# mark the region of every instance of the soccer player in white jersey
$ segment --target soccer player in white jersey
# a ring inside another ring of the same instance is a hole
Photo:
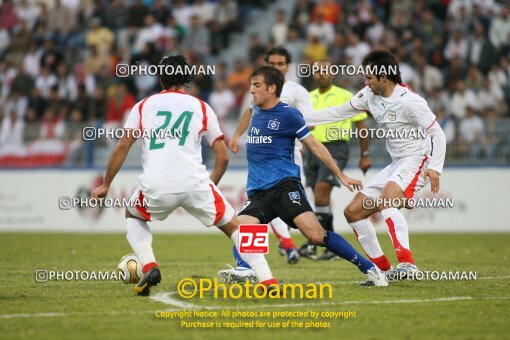
[[[216,115],[209,105],[201,100],[183,92],[184,87],[192,80],[192,74],[160,74],[160,80],[163,91],[142,100],[133,107],[125,124],[126,136],[120,139],[110,156],[103,184],[91,192],[94,199],[105,197],[114,178],[121,167],[131,147],[137,140],[130,131],[139,130],[145,133],[160,133],[142,139],[143,145],[142,162],[143,172],[139,179],[139,185],[131,197],[143,205],[147,199],[149,204],[126,208],[127,239],[143,265],[144,275],[135,288],[136,294],[144,296],[149,295],[151,286],[156,286],[161,280],[161,274],[152,249],[152,235],[147,221],[163,220],[178,207],[182,207],[206,226],[216,225],[223,232],[238,246],[238,222],[233,209],[216,186],[223,175],[228,165],[228,153]],[[263,254],[241,254],[242,258],[252,267],[259,281],[268,286],[277,282],[273,277]],[[216,157],[213,171],[209,175],[202,161],[201,144],[202,137],[206,137]],[[189,70],[189,66],[184,56],[175,55],[165,57],[161,60],[160,65],[170,66],[174,69]]]
[[[443,169],[446,146],[445,135],[425,100],[402,83],[397,61],[388,51],[378,50],[365,55],[363,66],[371,72],[366,74],[365,87],[361,90],[347,103],[318,111],[311,115],[305,115],[305,119],[311,126],[348,119],[356,115],[361,111],[369,112],[385,131],[409,132],[410,136],[419,131],[426,131],[426,138],[390,138],[390,132],[386,140],[386,146],[393,162],[381,171],[365,184],[363,188],[345,209],[344,214],[367,255],[382,271],[391,270],[391,265],[381,248],[374,229],[367,218],[378,210],[386,223],[399,263],[396,270],[407,274],[418,270],[411,255],[407,222],[399,210],[405,205],[406,199],[410,199],[430,181],[432,193],[437,193],[439,189],[440,175]]]
[[[286,80],[283,86],[282,92],[280,96],[280,100],[301,112],[306,112],[313,113],[313,108],[309,92],[302,86],[294,81]],[[275,218],[270,224],[287,256],[288,263],[293,264],[299,262],[299,254],[295,245],[290,235],[288,227],[280,218]],[[279,46],[271,49],[266,52],[265,59],[266,64],[274,67],[281,71],[285,76],[288,72],[292,57],[288,51],[283,47]],[[239,139],[248,127],[252,117],[252,107],[246,109],[241,118],[239,125],[230,141],[229,146],[234,153],[239,152]],[[295,162],[299,165],[301,169],[303,164],[301,150],[303,145],[296,139],[294,155]]]

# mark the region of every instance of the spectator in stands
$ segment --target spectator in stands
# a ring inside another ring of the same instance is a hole
[[[216,3],[204,0],[195,0],[191,7],[192,15],[198,16],[201,23],[206,26],[214,19],[214,15],[216,7]]]
[[[444,55],[446,60],[450,60],[454,57],[458,57],[462,60],[466,59],[468,51],[468,43],[465,37],[461,31],[455,31],[452,36],[447,43],[444,50]]]
[[[325,20],[323,14],[318,14],[316,20],[309,25],[307,31],[307,35],[313,35],[318,36],[323,43],[327,45],[331,44],[335,37],[335,33],[333,25]]]
[[[304,58],[308,59],[308,61],[312,63],[318,60],[326,59],[327,55],[327,49],[326,45],[321,42],[319,37],[314,35],[310,35],[307,42],[305,46],[303,54]]]
[[[501,139],[500,134],[508,134],[508,131],[501,131],[498,127],[498,123],[497,119],[496,112],[493,108],[488,108],[484,111],[485,121],[485,128],[483,140],[483,147],[486,161],[489,165],[493,162],[494,156],[496,152],[497,146],[501,143]]]
[[[85,41],[87,46],[94,46],[98,54],[109,54],[111,46],[115,39],[114,35],[112,31],[106,27],[102,26],[101,20],[98,16],[90,20],[90,30],[86,37]]]
[[[32,42],[29,47],[28,53],[24,56],[23,61],[24,69],[27,73],[29,75],[34,79],[39,75],[42,55],[42,50],[38,46],[37,42]]]
[[[246,65],[242,59],[236,59],[234,67],[234,71],[228,76],[227,83],[229,88],[234,92],[236,99],[236,104],[239,105],[242,100],[243,96],[247,91],[249,87],[249,82],[252,71],[252,67]]]
[[[280,46],[284,44],[286,40],[288,32],[288,25],[286,19],[285,12],[283,9],[279,9],[276,11],[275,22],[271,27],[270,32],[270,38],[274,45]]]
[[[484,129],[484,125],[482,119],[475,114],[474,108],[470,106],[466,106],[465,111],[465,116],[461,120],[459,126],[459,150],[464,153],[469,152],[473,161],[479,158],[481,154]]]
[[[59,98],[63,100],[72,101],[76,100],[77,96],[77,83],[74,75],[70,73],[66,64],[62,63],[57,66],[57,80],[58,92]]]
[[[218,54],[220,50],[229,46],[230,40],[230,36],[235,25],[237,14],[237,3],[232,0],[220,0],[217,4],[214,14],[214,19],[211,24],[211,40],[213,53]]]
[[[248,54],[248,58],[250,62],[250,63],[254,63],[260,56],[264,56],[267,49],[266,45],[261,42],[260,37],[257,33],[253,33],[250,37],[250,41]],[[289,32],[289,38],[288,36],[286,45],[292,44],[295,41],[291,41],[292,38],[290,36],[290,29]]]
[[[125,114],[130,111],[135,103],[135,97],[130,93],[128,91],[125,83],[119,82],[114,87],[113,92],[108,101],[108,105],[107,112],[106,121],[110,126],[119,127],[122,125],[124,118]]]
[[[347,46],[345,52],[346,56],[351,57],[354,65],[361,65],[362,60],[367,53],[370,52],[370,46],[365,42],[360,40],[359,36],[355,33],[351,33],[348,37],[348,41]]]
[[[211,106],[217,115],[220,121],[221,122],[229,117],[233,112],[233,110],[236,105],[236,99],[233,92],[227,87],[225,82],[221,80],[217,80],[215,84],[214,89],[209,98],[209,102]]]
[[[12,81],[11,86],[11,92],[18,92],[27,97],[32,93],[33,88],[35,85],[34,79],[29,75],[25,72],[24,67],[22,62],[17,65],[16,75]]]
[[[499,13],[497,17],[493,19],[490,27],[489,36],[492,43],[503,55],[510,51],[510,7],[508,4],[502,6]]]
[[[450,101],[450,110],[451,114],[453,114],[455,118],[460,119],[464,118],[469,107],[472,110],[477,107],[477,99],[475,93],[470,89],[466,89],[465,85],[463,81],[458,81],[456,90],[453,94]]]
[[[36,86],[40,93],[42,98],[48,98],[50,91],[50,90],[53,86],[57,85],[57,77],[52,73],[51,72],[49,67],[45,65],[41,67],[41,71],[39,75],[37,77],[35,82],[35,86]]]
[[[11,91],[7,101],[6,102],[4,108],[4,118],[8,118],[12,116],[16,116],[19,120],[23,120],[25,116],[28,106],[28,98],[20,92],[15,89],[11,90]]]
[[[497,52],[491,42],[485,36],[485,31],[482,25],[477,25],[474,29],[474,34],[469,40],[467,52],[467,62],[478,67],[483,73],[487,73],[490,69],[491,65],[497,62]]]
[[[299,30],[299,34],[301,38],[306,38],[306,33],[305,29],[311,21],[311,15],[314,5],[311,1],[307,0],[299,0],[299,1],[294,11],[292,18],[293,18],[292,22],[294,27],[295,27]]]
[[[482,112],[489,110],[498,115],[502,115],[506,111],[506,107],[504,93],[500,86],[496,84],[491,83],[491,81],[487,76],[483,80],[483,84],[477,95],[477,100],[479,107]]]
[[[200,60],[204,60],[210,52],[210,36],[208,30],[205,28],[198,15],[192,15],[190,21],[190,27],[185,36],[183,43],[183,48],[187,53],[189,57],[188,59],[193,61]]]
[[[470,89],[472,90],[476,93],[482,88],[484,80],[483,74],[480,72],[479,68],[474,65],[470,65],[465,79],[465,86]]]
[[[432,112],[436,115],[436,119],[439,124],[445,133],[445,136],[447,145],[451,145],[455,140],[455,136],[456,132],[455,123],[449,116],[445,115],[445,111],[443,107],[441,107]]]
[[[43,116],[41,126],[39,139],[33,142],[30,148],[30,152],[36,154],[64,154],[65,145],[61,140],[65,133],[65,122],[58,117],[53,109],[47,108]]]
[[[147,14],[144,19],[144,26],[138,31],[133,48],[133,53],[136,54],[142,53],[144,48],[147,43],[155,43],[161,36],[163,32],[163,29],[161,24],[155,20],[155,17],[151,14]]]
[[[16,112],[4,116],[2,120],[2,124],[0,130],[0,156],[9,155],[25,156],[27,152],[23,142],[23,138],[24,120],[19,118]]]
[[[338,21],[338,18],[341,12],[341,8],[339,4],[333,0],[321,0],[316,3],[313,9],[312,14],[312,21],[316,21],[320,17],[324,18],[325,21],[333,25],[336,25]]]
[[[443,76],[438,68],[427,63],[426,58],[422,55],[416,55],[415,59],[416,67],[416,75],[414,81],[414,85],[413,89],[426,95],[432,94],[433,89],[443,87]]]
[[[172,13],[176,20],[179,25],[181,25],[187,29],[190,25],[190,20],[193,13],[192,10],[191,6],[190,6],[183,0],[175,0],[171,2],[175,2],[175,6],[172,10]]]
[[[38,18],[39,14],[39,8],[35,5],[33,1],[21,0],[17,5],[16,11],[16,15],[19,20],[25,23],[26,27],[30,31],[34,28]]]

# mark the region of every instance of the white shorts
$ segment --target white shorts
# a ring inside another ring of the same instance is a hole
[[[377,174],[366,183],[361,191],[365,195],[369,197],[375,198],[379,197],[386,184],[391,181],[396,183],[401,187],[405,197],[409,199],[414,197],[415,194],[428,183],[428,178],[424,179],[423,174],[430,162],[430,158],[429,154],[424,156],[412,157],[407,157],[393,162]]]
[[[233,218],[235,213],[232,207],[212,181],[209,185],[210,190],[163,194],[156,198],[146,198],[139,188],[135,190],[131,198],[132,200],[142,204],[147,203],[147,206],[137,205],[128,208],[129,212],[135,216],[147,221],[164,220],[177,208],[182,207],[189,213],[196,218],[203,224],[208,227],[213,225],[222,226],[226,224]]]

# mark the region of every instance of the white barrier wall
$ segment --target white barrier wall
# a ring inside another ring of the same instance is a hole
[[[0,231],[54,231],[77,232],[125,232],[124,210],[119,208],[103,209],[96,208],[63,210],[59,209],[59,197],[64,196],[76,197],[79,192],[89,192],[96,185],[102,172],[90,170],[83,171],[35,170],[0,171]],[[508,195],[510,191],[510,168],[479,168],[447,169],[441,179],[441,197],[453,198],[454,208],[416,208],[412,210],[404,210],[411,231],[430,232],[510,232],[510,223],[506,217],[506,209],[510,209]],[[180,208],[165,221],[150,224],[154,232],[204,232],[206,228]],[[238,212],[245,200],[246,171],[228,170],[219,187]],[[334,189],[333,202],[335,229],[342,232],[351,232],[343,216],[343,210],[354,194],[344,188]],[[115,180],[110,192],[109,197],[123,197],[128,198],[136,187],[139,171],[121,171]],[[375,227],[381,232],[387,231],[378,214],[375,214]],[[419,193],[417,197],[432,197],[428,186]],[[346,171],[348,175],[361,178],[359,170]],[[374,175],[379,170],[371,170],[364,180]],[[216,231],[216,228],[209,228],[208,232]]]

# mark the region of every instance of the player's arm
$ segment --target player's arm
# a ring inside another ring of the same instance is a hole
[[[371,161],[369,157],[369,153],[368,149],[369,147],[369,143],[368,139],[365,134],[359,134],[359,136],[362,135],[366,137],[359,137],[360,151],[361,151],[360,155],[361,155],[358,165],[358,167],[365,175],[367,171],[372,165]],[[364,120],[354,122],[358,131],[363,129],[367,129],[367,127]]]
[[[309,126],[313,126],[346,120],[357,115],[362,111],[369,111],[368,108],[366,99],[367,87],[361,90],[353,97],[348,101],[341,105],[329,107],[321,110],[310,113],[303,113],[306,122]]]
[[[333,159],[331,155],[327,149],[322,143],[318,142],[316,138],[310,134],[301,140],[302,143],[307,146],[314,155],[320,160],[338,177],[342,184],[346,186],[351,192],[355,189],[362,189],[362,182],[358,180],[352,179],[348,177],[342,172]]]
[[[111,184],[114,178],[122,166],[132,145],[136,142],[136,138],[134,138],[132,133],[126,133],[117,143],[113,150],[108,161],[106,172],[104,178],[103,184],[93,190],[91,196],[96,199],[101,198],[106,196],[109,190]]]
[[[215,162],[214,167],[210,175],[210,178],[216,186],[218,184],[225,172],[228,166],[229,160],[228,152],[226,144],[222,138],[218,138],[214,142],[211,147],[215,155]]]
[[[251,120],[252,116],[252,110],[249,106],[244,112],[241,118],[238,126],[234,133],[230,142],[229,141],[229,146],[232,151],[235,154],[237,154],[239,150],[239,146],[238,144],[241,136],[247,129]]]
[[[444,132],[437,121],[434,121],[430,127],[427,130],[432,139],[433,149],[431,155],[431,160],[428,168],[424,173],[424,178],[429,178],[431,185],[431,191],[435,193],[439,192],[440,187],[440,183],[439,178],[443,168],[445,158],[446,150],[446,137]]]
[[[437,121],[435,116],[430,109],[427,103],[422,97],[417,96],[407,103],[408,107],[407,108],[409,116],[417,126],[425,129],[432,139],[432,143],[431,160],[427,169],[424,173],[424,179],[429,178],[431,185],[431,191],[436,194],[440,189],[439,178],[443,168],[446,151],[446,138],[444,132]]]

